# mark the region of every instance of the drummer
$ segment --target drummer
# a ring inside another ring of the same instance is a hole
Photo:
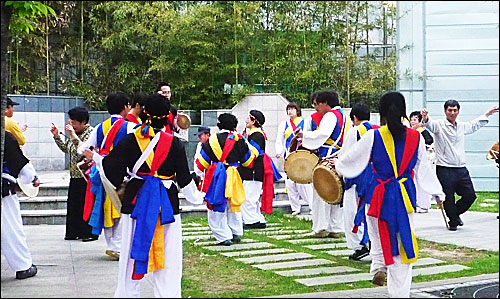
[[[297,128],[297,136],[301,141],[304,148],[311,150],[318,150],[319,159],[332,158],[337,155],[343,144],[343,137],[352,124],[339,105],[338,94],[332,90],[321,90],[312,94],[311,100],[316,112],[311,115],[307,120],[303,131]],[[315,189],[313,195],[312,213],[313,231],[316,237],[324,238],[328,237],[337,238],[341,237],[340,233],[344,231],[343,226],[343,216],[342,209],[340,204],[333,205],[329,204],[322,200]]]

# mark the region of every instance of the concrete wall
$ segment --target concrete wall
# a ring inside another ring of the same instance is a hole
[[[499,101],[499,3],[495,1],[399,1],[398,6],[398,36],[397,40],[398,58],[398,89],[406,96],[408,113],[425,107],[429,109],[431,117],[440,119],[445,118],[443,104],[448,99],[456,99],[462,104],[458,121],[469,121],[477,117]],[[485,159],[486,154],[493,143],[499,139],[499,119],[498,113],[491,117],[488,125],[465,139],[467,163],[476,191],[499,191],[498,169],[495,164]]]

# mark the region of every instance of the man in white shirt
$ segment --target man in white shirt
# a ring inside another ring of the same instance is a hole
[[[298,128],[304,128],[305,121],[301,116],[301,108],[295,103],[289,103],[286,108],[287,115],[289,116],[289,119],[281,122],[279,126],[275,144],[276,158],[285,158],[289,155],[291,141],[295,135],[294,131]],[[292,211],[292,215],[297,215],[301,213],[301,207],[300,198],[307,202],[311,211],[312,211],[312,205],[313,189],[312,184],[299,184],[286,177],[285,183]]]
[[[474,202],[476,198],[475,191],[468,171],[466,167],[466,161],[464,145],[464,139],[465,135],[471,134],[487,124],[489,116],[499,111],[499,106],[494,106],[485,113],[474,120],[469,122],[459,122],[456,120],[460,110],[460,104],[455,100],[447,100],[444,105],[446,119],[434,121],[429,118],[427,109],[424,108],[421,112],[422,116],[422,125],[430,130],[434,135],[434,144],[436,156],[436,168],[437,176],[441,184],[446,197],[444,204],[444,208],[449,219],[449,230],[456,231],[458,226],[464,225],[459,216],[467,211]],[[455,203],[455,192],[462,197]]]

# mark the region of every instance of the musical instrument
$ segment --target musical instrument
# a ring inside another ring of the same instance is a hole
[[[498,141],[492,145],[486,156],[486,159],[490,160],[494,160],[497,164],[498,167],[500,164],[499,147],[499,143]]]
[[[342,203],[344,190],[344,183],[342,177],[336,172],[334,164],[332,158],[327,158],[319,161],[319,162],[312,172],[312,180],[314,188],[320,197],[326,202],[330,204],[338,204]]]
[[[307,184],[313,182],[313,177],[312,175],[314,167],[317,165],[319,159],[317,155],[312,152],[308,150],[296,150],[286,157],[284,164],[284,170],[288,178],[297,183],[302,184]]]
[[[177,117],[177,125],[179,128],[184,129],[184,130],[189,128],[191,124],[191,120],[189,116],[181,112],[178,112]]]

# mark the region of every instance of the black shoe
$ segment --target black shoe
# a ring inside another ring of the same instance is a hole
[[[89,242],[98,240],[98,236],[89,236],[91,237],[86,237],[81,239],[83,243],[84,242]]]
[[[79,237],[65,237],[64,240],[75,240],[79,239]]]
[[[37,273],[37,267],[34,265],[31,266],[31,267],[26,270],[22,271],[17,271],[16,274],[16,279],[24,279],[35,276]]]
[[[266,223],[256,222],[257,223],[249,224],[244,224],[243,227],[245,229],[251,229],[255,228],[257,229],[266,228]]]
[[[233,244],[232,243],[231,240],[227,240],[217,243],[217,245],[229,246]]]
[[[231,241],[233,242],[231,243],[240,243],[241,241],[241,236],[237,235],[233,235],[233,237]]]
[[[359,260],[369,255],[369,250],[367,247],[363,247],[360,249],[356,250],[353,254],[349,256],[349,259],[358,261]]]
[[[453,225],[449,224],[449,228],[447,228],[451,231],[457,231],[457,225]]]
[[[460,217],[458,217],[458,226],[463,226],[464,224]]]

